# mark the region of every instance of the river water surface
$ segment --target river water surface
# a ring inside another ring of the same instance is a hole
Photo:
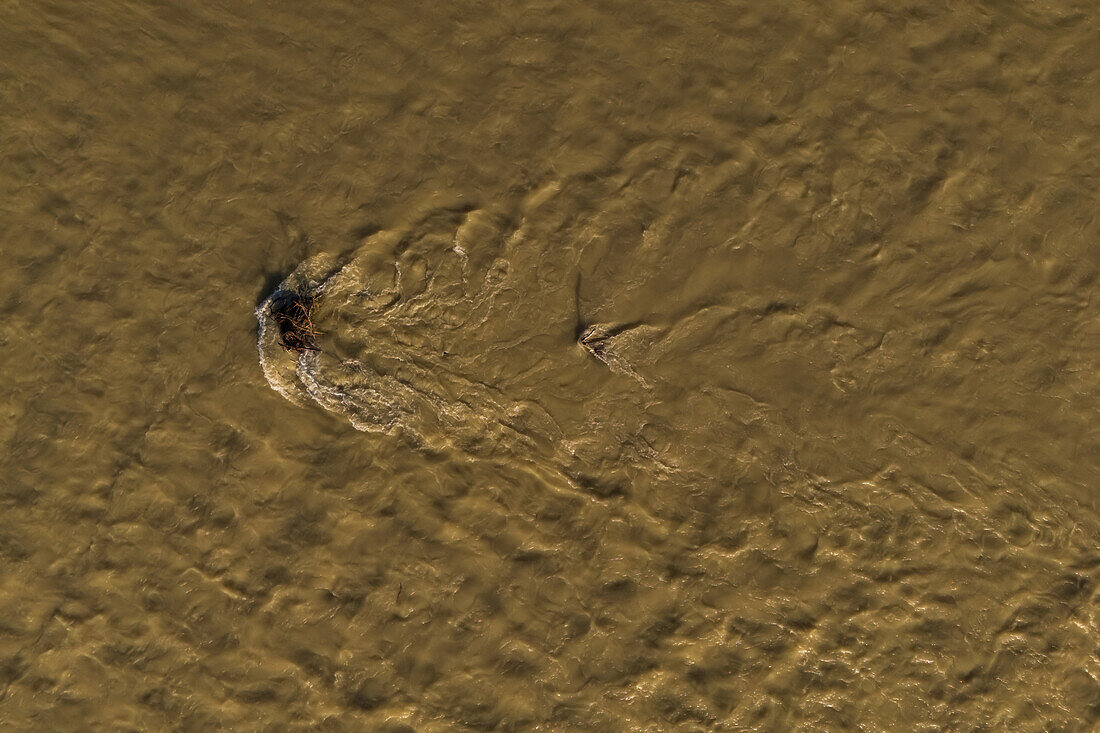
[[[94,2],[7,0],[0,10],[0,728],[16,731],[1088,731],[1100,726],[1100,174],[1100,6],[1085,0],[1037,2],[435,2]],[[289,353],[280,346],[269,295],[312,295],[320,352]]]

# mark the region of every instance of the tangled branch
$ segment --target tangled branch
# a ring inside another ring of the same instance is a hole
[[[296,353],[320,351],[316,344],[316,338],[323,333],[314,326],[312,316],[315,299],[307,294],[289,291],[272,302],[271,313],[279,329],[281,345],[288,351]]]

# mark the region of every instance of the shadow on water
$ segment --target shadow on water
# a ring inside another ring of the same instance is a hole
[[[264,275],[262,284],[255,300],[255,309],[258,310],[263,304],[278,288],[281,283],[285,281],[289,274],[287,271],[267,271]],[[253,326],[252,330],[253,336],[258,336],[260,325],[258,319]]]
[[[263,303],[278,287],[289,275],[290,273],[286,271],[270,271],[265,273],[263,283],[255,302],[255,307],[259,308]]]

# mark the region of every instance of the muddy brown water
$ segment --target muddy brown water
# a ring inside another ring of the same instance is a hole
[[[0,724],[12,731],[1086,731],[1100,726],[1100,370],[1100,176],[1100,7],[1093,2],[347,2],[7,2],[0,10]],[[288,354],[274,341],[267,298],[278,289],[313,293],[321,353]]]

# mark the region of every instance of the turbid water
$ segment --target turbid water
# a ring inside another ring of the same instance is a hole
[[[454,2],[8,2],[0,5],[0,725],[11,731],[1090,731],[1100,726],[1100,219],[1100,7],[1094,2]],[[271,294],[311,294],[319,352],[287,353],[272,322]]]

